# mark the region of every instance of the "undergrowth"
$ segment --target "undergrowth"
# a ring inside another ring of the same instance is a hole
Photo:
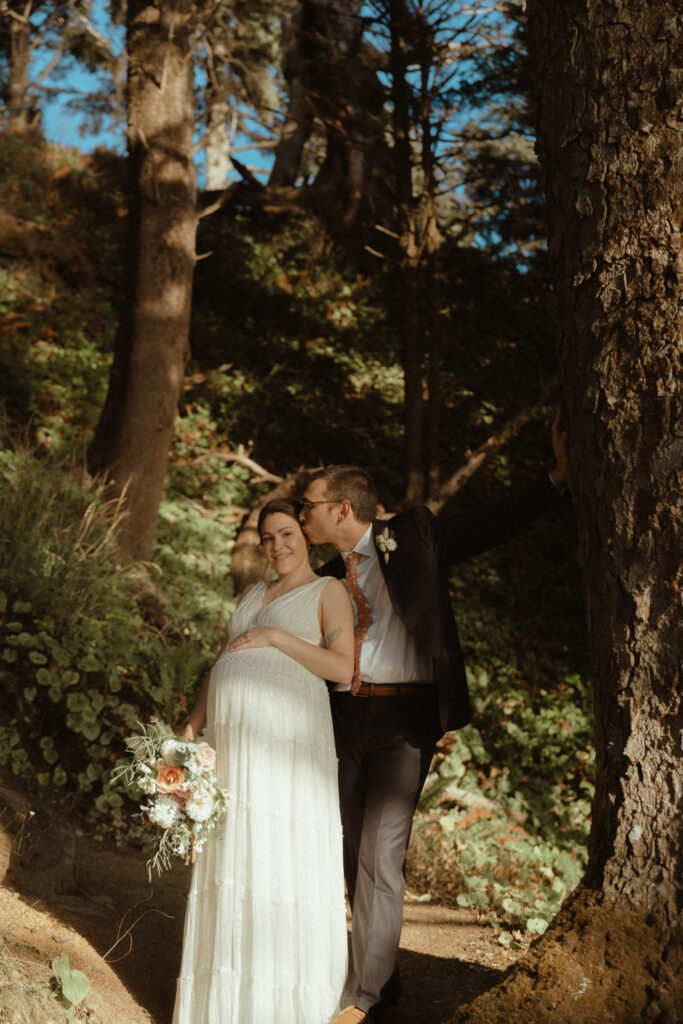
[[[12,951],[5,937],[0,932],[0,1024],[59,1024],[67,1019],[62,1010],[56,1006],[54,997],[50,990],[48,967],[24,958]]]
[[[233,546],[242,518],[266,486],[230,460],[239,445],[275,474],[332,461],[360,461],[372,471],[386,507],[395,507],[402,493],[403,447],[400,324],[392,321],[388,277],[365,262],[345,258],[314,218],[243,211],[200,221],[200,250],[214,254],[197,265],[191,334],[192,363],[185,381],[161,507],[152,566],[121,566],[115,545],[121,511],[83,471],[84,452],[106,394],[119,293],[120,243],[126,214],[121,194],[121,162],[103,152],[86,157],[4,133],[0,166],[0,204],[74,243],[73,261],[3,259],[0,265],[0,399],[32,441],[25,446],[0,438],[0,675],[7,695],[0,713],[0,771],[105,822],[122,811],[122,796],[109,785],[109,772],[135,722],[155,715],[180,726],[236,602],[229,571]],[[475,721],[440,750],[416,821],[413,872],[425,892],[476,907],[509,931],[521,926],[538,932],[582,870],[592,786],[591,722],[585,670],[575,652],[584,649],[569,517],[558,525],[538,526],[521,541],[458,569],[451,588],[474,697]],[[549,329],[532,281],[458,247],[449,256],[443,288],[456,312],[442,338],[442,467],[445,478],[499,424],[537,396],[537,375],[552,364]],[[530,423],[510,451],[502,453],[458,495],[456,511],[488,500],[535,470],[549,444],[547,427]],[[453,788],[489,801],[476,809],[448,797]]]
[[[594,782],[593,723],[590,692],[582,664],[582,609],[567,599],[560,600],[556,590],[567,587],[569,568],[562,562],[554,535],[566,528],[561,516],[559,523],[546,523],[512,544],[459,568],[452,583],[467,665],[473,711],[473,724],[442,739],[425,786],[415,823],[409,861],[411,886],[444,901],[477,909],[501,929],[501,941],[514,947],[518,928],[535,935],[543,932],[584,873]],[[554,556],[544,574],[539,548],[551,545]],[[575,616],[569,623],[557,621],[558,607]],[[532,586],[545,596],[542,603],[527,592]]]
[[[119,565],[116,538],[121,515],[120,505],[106,501],[102,484],[88,479],[77,465],[55,460],[22,447],[2,449],[0,491],[0,670],[6,696],[0,715],[0,766],[31,785],[87,798],[102,812],[120,807],[123,801],[108,781],[109,769],[135,721],[153,710],[174,722],[210,659],[196,631],[190,625],[179,640],[172,621],[165,629],[146,622],[139,599],[145,596],[138,567]]]

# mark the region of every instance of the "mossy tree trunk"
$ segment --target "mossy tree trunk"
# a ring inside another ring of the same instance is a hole
[[[530,54],[537,71],[538,143],[546,191],[561,373],[568,414],[571,478],[585,581],[596,722],[597,779],[587,873],[582,887],[530,953],[499,986],[456,1015],[453,1021],[497,1024],[521,1017],[527,1022],[677,1022],[683,1011],[683,883],[681,606],[683,531],[683,433],[681,391],[683,268],[683,122],[681,118],[683,11],[669,0],[528,0]]]
[[[127,25],[128,65],[129,229],[121,312],[108,394],[89,454],[90,469],[108,472],[114,493],[126,492],[127,517],[122,538],[124,551],[135,559],[150,559],[187,352],[197,219],[195,175],[193,160],[193,96],[189,42],[191,3],[149,3],[144,0],[129,0]]]

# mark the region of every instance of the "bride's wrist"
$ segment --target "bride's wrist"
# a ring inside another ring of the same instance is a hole
[[[271,627],[270,645],[283,652],[287,635],[286,631],[278,627]]]

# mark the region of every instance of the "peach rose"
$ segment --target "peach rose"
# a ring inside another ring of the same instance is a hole
[[[214,769],[216,764],[216,752],[207,742],[200,743],[194,759],[195,766],[201,771]]]
[[[156,783],[158,792],[171,794],[180,789],[183,785],[185,781],[185,775],[182,768],[174,765],[164,765],[159,770],[156,777]]]

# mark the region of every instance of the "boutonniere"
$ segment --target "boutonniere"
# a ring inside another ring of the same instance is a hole
[[[376,545],[383,555],[385,563],[389,563],[389,557],[390,553],[397,550],[398,546],[394,532],[387,527],[383,531],[377,534],[375,538]]]

